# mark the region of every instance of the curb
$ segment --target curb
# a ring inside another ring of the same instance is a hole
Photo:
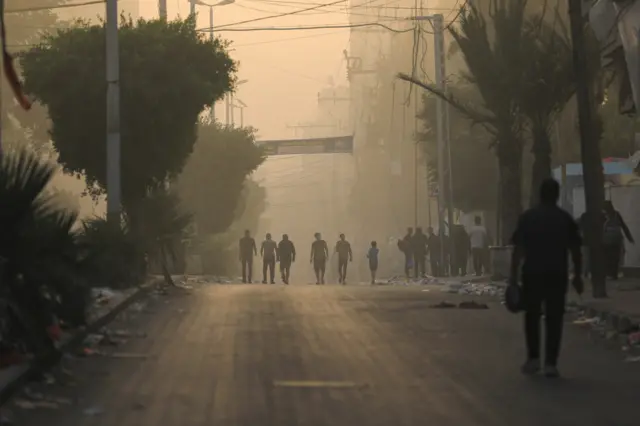
[[[0,390],[0,407],[4,405],[14,394],[30,382],[31,379],[38,374],[46,372],[57,364],[61,359],[61,355],[68,350],[78,346],[85,340],[87,336],[98,331],[116,318],[121,313],[133,304],[148,295],[164,279],[153,278],[138,287],[136,291],[128,297],[123,300],[106,313],[85,327],[79,330],[68,339],[60,344],[57,350],[45,355],[42,359],[30,363],[3,387]]]

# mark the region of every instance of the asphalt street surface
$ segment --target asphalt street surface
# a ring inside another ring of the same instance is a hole
[[[112,325],[148,333],[146,337],[134,337],[105,351],[116,356],[94,356],[66,361],[73,377],[30,389],[55,404],[25,407],[23,395],[4,406],[16,425],[188,426],[192,425],[223,426],[397,426],[408,425],[457,426],[493,425],[510,426],[638,426],[637,404],[640,385],[640,363],[624,363],[619,352],[593,344],[584,330],[568,324],[560,366],[564,378],[523,377],[518,370],[524,355],[521,318],[508,313],[498,302],[490,301],[488,310],[434,309],[428,307],[443,300],[458,302],[464,298],[416,288],[351,286],[267,285],[201,285],[190,291],[156,297],[145,309]]]

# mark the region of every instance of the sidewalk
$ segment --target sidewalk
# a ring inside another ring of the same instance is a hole
[[[640,279],[628,278],[622,278],[617,281],[607,280],[607,288],[608,298],[604,299],[595,299],[591,296],[592,292],[591,283],[588,281],[585,282],[585,290],[581,298],[571,289],[569,295],[569,302],[580,307],[585,309],[588,316],[596,316],[601,318],[611,325],[617,331],[624,332],[634,325],[640,325]]]
[[[87,335],[95,332],[111,321],[120,313],[139,300],[163,282],[163,279],[154,276],[148,278],[144,284],[122,291],[115,291],[107,289],[100,289],[100,291],[94,292],[92,305],[89,309],[87,326],[64,332],[59,344],[59,350],[64,351],[77,345],[83,341]],[[15,393],[15,392],[28,383],[36,371],[47,370],[49,366],[40,366],[28,360],[24,363],[0,369],[0,406]],[[55,358],[52,353],[51,358]]]

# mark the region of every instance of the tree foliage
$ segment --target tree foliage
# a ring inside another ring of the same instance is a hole
[[[263,150],[255,144],[254,130],[250,128],[235,128],[222,126],[217,123],[202,123],[198,128],[198,138],[193,151],[177,181],[179,193],[187,209],[193,212],[199,234],[217,234],[226,230],[234,220],[243,213],[237,210],[246,177],[255,170],[265,159]]]
[[[121,107],[121,159],[123,202],[125,209],[144,197],[148,188],[179,174],[195,143],[198,115],[206,106],[219,99],[233,86],[236,65],[227,53],[225,43],[218,39],[211,41],[196,32],[194,18],[172,21],[156,20],[122,21],[119,28]],[[45,36],[42,43],[24,53],[22,59],[26,90],[47,106],[52,121],[51,136],[65,171],[86,174],[88,187],[104,189],[106,185],[106,143],[105,32],[103,25],[92,25],[79,21],[70,27]]]
[[[62,0],[6,0],[5,24],[7,28],[8,46],[9,51],[13,53],[19,52],[39,41],[43,31],[52,30],[64,24],[51,9],[39,9],[45,7],[54,7],[62,3]],[[50,150],[48,130],[48,119],[46,109],[36,102],[29,111],[25,111],[17,104],[11,90],[2,90],[0,94],[2,98],[2,117],[3,143],[14,145],[27,143],[37,150]],[[40,10],[19,12],[18,10],[37,8]]]
[[[525,71],[529,60],[526,49],[525,11],[526,7],[526,0],[508,0],[503,2],[491,2],[489,14],[492,27],[490,31],[482,11],[474,3],[461,10],[458,29],[450,26],[449,30],[465,61],[468,71],[462,73],[462,79],[475,85],[481,99],[480,103],[466,102],[449,93],[443,93],[438,88],[425,84],[405,75],[398,76],[419,85],[444,100],[474,123],[482,125],[495,139],[495,152],[498,159],[500,176],[500,192],[499,215],[503,228],[502,239],[506,244],[515,227],[522,208],[522,175],[523,139],[522,134],[525,122],[519,111],[519,102],[527,75]]]
[[[453,199],[453,207],[464,212],[479,210],[494,211],[497,205],[497,194],[498,170],[495,156],[490,150],[491,137],[478,126],[473,126],[469,119],[456,110],[450,110],[450,138]],[[418,117],[423,121],[425,131],[418,135],[418,142],[425,153],[430,181],[438,182],[436,123],[436,96],[426,95],[423,99],[423,106]],[[457,85],[453,89],[459,99],[469,99],[472,95],[473,88],[468,85]],[[448,184],[444,196],[448,197]]]

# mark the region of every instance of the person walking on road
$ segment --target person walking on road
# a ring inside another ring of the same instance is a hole
[[[257,254],[257,250],[255,241],[250,235],[250,230],[245,230],[244,237],[239,240],[239,258],[242,268],[242,283],[252,283],[252,273],[253,257]]]
[[[316,278],[316,285],[325,284],[324,277],[325,276],[326,264],[329,254],[328,247],[326,241],[322,240],[320,233],[314,233],[315,241],[312,243],[311,248],[310,263],[314,264],[313,265]]]
[[[335,247],[335,251],[338,255],[338,264],[339,284],[346,284],[346,278],[348,262],[352,262],[352,252],[350,244],[346,239],[345,234],[340,234],[339,239]]]
[[[378,267],[379,250],[377,247],[377,241],[372,241],[369,249],[367,255],[369,262],[369,267],[371,275],[371,284],[374,285],[376,284],[376,274]]]
[[[632,235],[628,227],[619,212],[615,210],[614,206],[610,200],[604,201],[604,211],[605,217],[603,233],[603,239],[605,258],[605,263],[607,275],[614,280],[618,280],[619,268],[621,263],[621,259],[624,248],[624,237],[633,244],[634,240]]]
[[[427,244],[430,261],[431,275],[435,277],[441,277],[441,255],[442,249],[440,239],[434,232],[433,228],[429,227],[427,231],[428,233],[427,240]]]
[[[557,363],[560,350],[566,294],[568,289],[569,274],[568,253],[571,253],[574,265],[573,286],[578,294],[583,293],[581,246],[581,239],[578,226],[571,215],[557,206],[560,190],[558,182],[550,178],[543,181],[540,190],[540,204],[528,210],[520,216],[517,227],[512,237],[514,248],[511,261],[511,270],[510,285],[517,285],[520,266],[522,259],[522,298],[525,315],[525,332],[527,351],[527,359],[522,368],[523,373],[529,375],[537,373],[540,369],[540,325],[542,305],[544,304],[545,318],[545,347],[544,374],[548,377],[559,377]]]
[[[452,242],[454,255],[453,257],[454,265],[452,265],[452,276],[466,276],[467,272],[468,257],[470,250],[470,239],[463,225],[455,224],[452,228]]]
[[[265,241],[262,242],[260,253],[263,259],[263,279],[262,283],[267,285],[267,270],[269,270],[269,279],[270,284],[275,284],[275,264],[278,258],[277,244],[273,241],[270,233],[267,233]]]
[[[414,271],[414,275],[416,279],[425,276],[426,274],[425,268],[427,251],[427,238],[424,234],[421,227],[416,227],[415,232],[411,238],[411,250],[413,255]]]
[[[409,227],[406,234],[402,239],[398,241],[398,246],[399,250],[403,253],[404,257],[404,269],[406,278],[409,279],[411,275],[411,271],[413,267],[412,239],[413,233],[413,228]]]
[[[291,265],[295,260],[296,254],[295,247],[293,243],[289,238],[287,234],[283,234],[282,239],[279,243],[277,252],[279,260],[280,265],[280,269],[282,280],[284,284],[289,284],[290,270]]]
[[[581,231],[582,241],[582,247],[583,269],[583,275],[586,279],[589,277],[591,272],[590,257],[589,249],[590,245],[590,239],[588,229],[588,216],[586,211],[579,217],[579,227]],[[605,218],[601,218],[602,221]]]
[[[474,270],[476,276],[482,276],[484,263],[485,251],[488,246],[488,235],[486,229],[482,224],[480,215],[474,218],[474,224],[470,229],[469,235],[473,262]]]

